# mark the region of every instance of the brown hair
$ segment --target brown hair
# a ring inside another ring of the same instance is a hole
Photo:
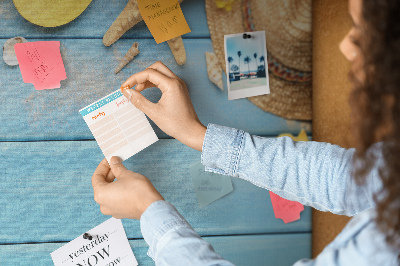
[[[400,18],[400,0],[363,0],[362,7],[362,23],[359,36],[355,43],[359,46],[362,56],[362,64],[353,66],[350,76],[354,88],[350,101],[352,108],[354,120],[353,127],[357,141],[357,149],[355,160],[363,162],[357,166],[354,172],[355,179],[361,184],[374,165],[376,158],[366,151],[377,141],[382,141],[382,157],[385,165],[379,169],[379,174],[382,181],[383,187],[374,197],[377,212],[376,221],[379,228],[386,237],[387,244],[400,251]],[[356,77],[359,70],[363,72],[363,78]]]

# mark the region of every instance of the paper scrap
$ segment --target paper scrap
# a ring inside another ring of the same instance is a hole
[[[299,136],[295,137],[291,134],[287,133],[281,134],[277,137],[287,136],[291,138],[295,141],[307,141],[309,140],[306,132],[303,128],[298,135]]]
[[[191,31],[185,19],[179,4],[177,0],[137,0],[138,7],[141,14],[146,24],[154,38],[157,44],[185,34]]]
[[[60,81],[67,78],[63,62],[60,51],[60,41],[37,41],[39,42],[16,43],[14,47],[23,79],[24,83],[32,83],[37,91],[38,90],[60,88]]]
[[[159,140],[143,112],[138,109],[118,90],[87,106],[79,111],[91,131],[108,162],[112,156],[117,156],[125,160],[154,143]]]
[[[83,231],[81,235],[65,245],[51,253],[51,256],[55,266],[97,265],[138,265],[137,261],[132,251],[122,224],[121,220],[113,218],[111,218],[87,232],[89,234],[93,237],[92,240],[82,238],[84,233]]]
[[[210,172],[206,172],[204,167],[200,162],[193,164],[190,168],[190,173],[192,177],[194,187],[199,204],[201,209],[214,201],[228,194],[233,191],[232,181],[230,177]]]
[[[270,191],[270,196],[275,216],[278,219],[282,219],[286,223],[292,222],[300,219],[300,213],[304,210],[304,206],[300,203],[294,201],[290,201],[283,198]],[[290,137],[295,141],[308,141],[308,135],[303,128],[297,137],[295,137],[290,133],[281,134],[277,137],[287,136]]]
[[[285,223],[289,223],[297,220],[300,219],[300,213],[304,210],[304,206],[300,203],[294,201],[290,201],[283,198],[270,191],[270,196],[275,216],[278,219],[282,219]]]

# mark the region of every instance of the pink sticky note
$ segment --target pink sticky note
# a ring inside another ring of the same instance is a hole
[[[60,41],[40,41],[38,42],[17,43],[14,47],[16,55],[24,82],[33,84],[36,90],[60,88],[60,81],[67,78],[63,62],[60,51]]]
[[[283,198],[270,191],[270,196],[275,216],[278,219],[282,219],[285,223],[289,223],[297,220],[300,219],[300,213],[304,210],[304,206],[300,203],[294,201],[290,201]]]

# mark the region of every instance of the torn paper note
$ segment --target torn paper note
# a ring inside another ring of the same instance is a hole
[[[90,230],[86,232],[81,232],[81,235],[70,242],[51,253],[51,256],[55,266],[97,265],[138,265],[137,261],[132,251],[122,224],[121,220],[113,218],[110,219]],[[83,234],[88,233],[89,238],[83,238]]]
[[[60,51],[60,41],[40,41],[38,42],[16,43],[14,47],[23,79],[24,83],[32,83],[37,91],[38,90],[60,88],[60,81],[67,78],[63,62]]]
[[[290,201],[283,198],[279,196],[272,192],[270,192],[270,196],[275,216],[278,219],[282,219],[286,223],[292,222],[296,220],[300,219],[300,213],[304,210],[304,206],[300,203],[294,201]],[[277,137],[290,136],[294,141],[308,141],[308,136],[304,129],[302,129],[298,136],[294,137],[293,135],[288,133],[281,134]]]
[[[275,216],[278,219],[282,219],[285,223],[289,223],[297,220],[300,219],[300,213],[304,210],[304,206],[301,203],[293,201],[287,200],[281,197],[270,191],[270,195],[271,201]]]
[[[137,0],[138,7],[141,14],[147,26],[154,38],[157,44],[161,43],[163,42],[190,32],[190,29],[185,19],[179,4],[178,0],[159,0],[155,1],[143,0]]]
[[[79,111],[83,117],[101,149],[108,162],[112,156],[117,156],[125,160],[147,147],[156,142],[158,139],[155,133],[145,115],[138,109],[118,90],[94,103],[84,108]]]
[[[210,172],[206,172],[204,166],[199,162],[190,166],[190,173],[192,177],[194,187],[199,204],[201,208],[206,206],[212,202],[224,196],[233,191],[232,181],[230,177]]]

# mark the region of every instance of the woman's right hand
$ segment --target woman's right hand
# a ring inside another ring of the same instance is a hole
[[[162,62],[158,61],[143,71],[133,75],[124,82],[121,86],[122,91],[125,97],[129,99],[134,106],[143,112],[167,134],[194,149],[201,151],[206,131],[206,127],[199,120],[192,104],[190,98],[186,84],[178,77],[166,66]],[[143,96],[140,92],[149,87],[158,87],[162,93],[161,99],[156,103],[151,102]],[[128,89],[135,86],[136,85],[135,89]],[[129,88],[125,89],[128,85]]]

